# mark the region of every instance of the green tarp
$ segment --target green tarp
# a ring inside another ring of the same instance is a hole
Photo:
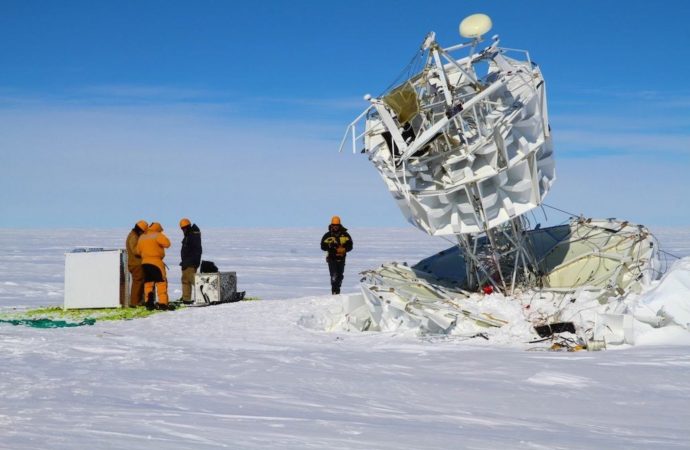
[[[17,326],[20,325],[36,328],[55,328],[74,327],[88,325],[93,325],[97,320],[90,318],[85,319],[80,322],[70,322],[63,320],[58,320],[46,318],[38,318],[36,319],[0,319],[0,324],[5,323]]]

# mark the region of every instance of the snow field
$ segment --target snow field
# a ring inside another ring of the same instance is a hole
[[[465,448],[688,448],[690,444],[690,354],[687,346],[638,346],[617,351],[566,353],[528,351],[483,340],[454,337],[418,337],[406,334],[326,332],[324,320],[340,304],[328,295],[328,273],[317,243],[323,230],[203,230],[205,254],[223,270],[237,270],[240,289],[266,300],[181,310],[132,321],[102,322],[90,327],[45,330],[0,325],[0,448],[86,448],[249,449],[253,448],[380,449]],[[61,304],[64,251],[78,245],[121,246],[127,231],[0,231],[0,307]],[[356,250],[349,256],[344,291],[356,292],[356,272],[390,260],[415,261],[447,246],[414,230],[351,230]],[[690,232],[670,230],[667,236],[656,232],[668,252],[690,255]],[[175,246],[167,253],[172,285],[178,287],[179,269],[175,270],[181,236],[169,234]]]

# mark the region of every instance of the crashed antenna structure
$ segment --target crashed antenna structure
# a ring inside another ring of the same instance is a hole
[[[459,31],[465,42],[443,48],[433,32],[427,35],[404,77],[378,97],[364,96],[369,105],[348,127],[340,151],[350,142],[353,151],[365,153],[381,176],[407,220],[426,233],[452,240],[454,245],[411,266],[393,262],[362,272],[361,295],[351,295],[343,303],[342,318],[334,322],[347,329],[378,331],[415,329],[419,332],[489,337],[494,330],[528,321],[539,339],[554,333],[576,333],[579,348],[595,349],[634,341],[632,322],[640,320],[628,298],[642,292],[659,274],[657,243],[647,228],[623,220],[571,217],[566,224],[531,228],[525,214],[541,205],[556,179],[544,76],[527,51],[501,47],[498,36],[484,38],[493,26],[490,17],[476,13],[462,20]],[[502,298],[511,301],[500,308],[491,307]],[[517,307],[521,314],[510,314]]]
[[[459,31],[465,42],[447,47],[440,46],[433,31],[425,37],[418,55],[423,60],[422,69],[376,98],[366,94],[369,107],[350,124],[340,147],[341,152],[350,138],[353,152],[357,152],[360,145],[382,177],[407,220],[430,235],[454,237],[465,255],[466,286],[472,288],[488,284],[504,292],[511,292],[514,286],[536,286],[543,272],[526,237],[526,222],[523,215],[541,204],[555,179],[552,139],[548,119],[545,82],[540,69],[531,59],[527,51],[501,48],[497,34],[491,37],[487,46],[479,49],[492,25],[491,19],[483,14],[474,14],[460,22]]]

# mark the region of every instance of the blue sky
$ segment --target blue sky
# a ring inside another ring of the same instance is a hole
[[[458,43],[457,25],[464,16],[480,11],[490,15],[505,47],[527,49],[546,77],[558,178],[545,203],[593,217],[618,217],[653,226],[690,226],[690,59],[690,2],[606,1],[549,2],[543,1],[437,1],[423,6],[413,1],[282,2],[170,1],[0,1],[0,227],[123,227],[143,218],[172,226],[184,215],[206,227],[283,227],[324,226],[332,214],[340,214],[347,226],[407,226],[378,175],[363,155],[336,152],[347,124],[367,106],[361,95],[382,93],[414,55],[426,33],[434,29],[441,44]]]

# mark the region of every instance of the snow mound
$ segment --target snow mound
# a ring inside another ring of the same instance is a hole
[[[677,261],[666,274],[647,291],[641,294],[637,300],[637,306],[635,310],[635,318],[656,327],[673,324],[690,331],[690,256]]]

